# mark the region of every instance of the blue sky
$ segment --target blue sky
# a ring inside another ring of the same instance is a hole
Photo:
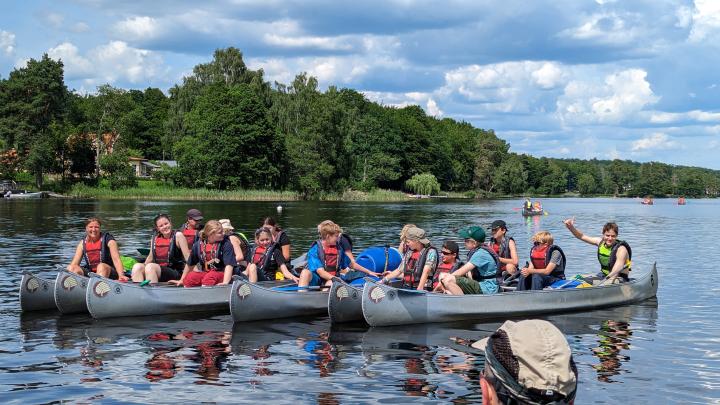
[[[256,0],[188,1],[32,0],[4,2],[0,25],[0,77],[6,77],[12,69],[46,53],[65,62],[67,86],[82,92],[93,92],[98,85],[108,83],[125,88],[159,87],[164,90],[175,84],[197,64],[211,60],[214,49],[231,46],[241,49],[250,68],[264,68],[267,80],[288,83],[301,71],[316,76],[323,87],[333,85],[360,90],[370,99],[388,105],[419,104],[431,115],[467,121],[478,127],[491,129],[511,144],[511,151],[549,157],[650,160],[720,169],[720,1],[639,0],[457,1],[370,0],[366,1]]]

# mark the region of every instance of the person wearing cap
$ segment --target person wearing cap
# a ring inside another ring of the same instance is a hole
[[[518,290],[541,290],[559,280],[565,279],[565,274],[566,258],[561,248],[554,244],[554,239],[551,233],[547,231],[540,231],[535,234],[532,239],[534,244],[530,252],[530,261],[528,265],[520,270],[520,275],[518,279]]]
[[[189,256],[190,248],[187,244],[186,239],[181,232],[173,229],[170,217],[166,214],[159,214],[154,219],[154,228],[155,232],[151,239],[149,253],[144,263],[137,263],[133,265],[131,273],[133,282],[142,282],[145,280],[152,284],[174,280],[178,280],[181,276],[186,262]]]
[[[597,256],[600,263],[601,271],[596,278],[602,280],[601,284],[608,283],[613,283],[618,278],[623,281],[629,281],[629,273],[631,270],[631,260],[632,252],[628,243],[618,239],[619,229],[616,223],[612,222],[607,223],[602,227],[602,237],[593,237],[585,235],[575,227],[575,218],[568,218],[563,222],[566,226],[575,237],[587,243],[598,247]]]
[[[433,280],[433,291],[444,292],[444,289],[440,283],[439,278],[442,274],[451,273],[464,264],[459,259],[459,247],[457,243],[451,240],[446,240],[443,244],[440,253],[440,262],[434,275]]]
[[[507,226],[505,221],[501,220],[495,220],[491,225],[490,229],[491,235],[488,245],[498,256],[500,263],[500,270],[510,275],[515,274],[518,268],[518,259],[516,243],[513,238],[507,236]]]
[[[229,219],[220,219],[218,222],[222,225],[224,233],[231,243],[234,251],[237,264],[234,272],[237,276],[247,267],[248,263],[245,257],[249,250],[249,243],[244,234],[236,232]]]
[[[483,404],[573,404],[577,392],[578,372],[568,342],[560,330],[548,321],[534,319],[515,322],[507,320],[490,336],[473,343],[472,347],[482,351],[485,356],[484,368],[481,373],[480,382]]]
[[[467,262],[453,273],[440,275],[440,281],[445,292],[452,295],[477,294],[490,294],[497,293],[499,288],[497,280],[499,261],[497,257],[491,249],[483,244],[486,236],[482,227],[476,226],[470,226],[459,231],[459,236],[464,239],[465,246],[468,250]],[[473,277],[468,279],[467,275]]]
[[[406,242],[406,237],[407,231],[408,229],[416,227],[416,226],[417,225],[408,223],[409,224],[404,225],[399,234],[400,242],[398,249],[399,252],[404,255],[407,251],[408,250]]]
[[[198,240],[200,229],[201,231],[202,227],[201,221],[203,220],[203,215],[201,211],[197,209],[193,208],[188,210],[186,214],[187,219],[185,223],[181,226],[180,230],[185,237],[189,247],[192,247],[194,243]]]
[[[426,233],[423,229],[416,227],[411,227],[406,230],[405,241],[408,250],[404,255],[401,263],[399,267],[393,271],[387,272],[381,280],[382,283],[386,283],[391,279],[396,278],[402,275],[403,281],[400,288],[432,291],[434,274],[438,265],[438,256],[437,249],[431,245],[430,240],[426,237]]]

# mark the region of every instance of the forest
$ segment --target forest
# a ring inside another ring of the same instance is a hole
[[[7,78],[0,78],[0,178],[31,182],[35,187],[66,191],[79,184],[120,189],[137,186],[137,179],[128,161],[131,156],[157,161],[176,160],[177,167],[164,166],[153,174],[158,180],[175,187],[217,190],[292,190],[308,200],[328,191],[389,189],[428,194],[450,191],[480,198],[513,195],[559,195],[572,192],[581,195],[717,197],[720,190],[720,171],[654,162],[642,163],[625,160],[589,160],[544,158],[510,152],[510,145],[489,129],[477,128],[466,122],[428,116],[420,106],[394,107],[371,102],[359,91],[331,86],[322,91],[316,78],[299,73],[291,83],[268,83],[262,70],[248,69],[238,48],[216,49],[212,61],[195,66],[191,74],[164,93],[160,88],[124,89],[104,84],[93,94],[81,94],[66,88],[63,63],[44,56],[12,71]]]

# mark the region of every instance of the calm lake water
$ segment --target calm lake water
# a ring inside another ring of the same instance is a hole
[[[469,224],[489,225],[494,219],[504,219],[517,242],[522,262],[527,259],[530,235],[539,230],[550,230],[568,255],[568,275],[595,271],[598,266],[593,248],[573,238],[560,221],[574,215],[579,229],[596,236],[605,222],[614,219],[620,226],[620,237],[632,243],[635,274],[645,273],[657,261],[660,283],[657,299],[626,307],[546,317],[566,334],[579,369],[580,381],[577,403],[720,403],[720,320],[718,270],[719,257],[720,200],[690,200],[686,206],[676,206],[674,200],[656,200],[655,206],[644,206],[634,199],[544,199],[549,215],[524,220],[517,209],[521,201],[417,201],[402,203],[340,203],[290,202],[278,216],[273,203],[237,202],[157,202],[41,200],[35,201],[0,201],[0,269],[5,276],[0,281],[0,397],[3,403],[43,403],[65,401],[88,403],[209,402],[338,403],[477,402],[482,400],[477,377],[485,359],[473,350],[453,342],[451,336],[474,340],[491,334],[502,322],[423,325],[398,328],[369,328],[363,324],[331,326],[326,317],[233,325],[229,316],[140,318],[96,321],[86,316],[60,316],[55,313],[20,314],[17,294],[22,269],[28,269],[54,277],[54,265],[68,262],[83,231],[83,220],[92,215],[105,219],[103,229],[114,234],[124,254],[135,254],[135,248],[147,246],[153,215],[169,212],[179,226],[188,208],[199,207],[207,218],[230,218],[236,229],[252,233],[263,216],[276,215],[293,241],[293,256],[299,255],[313,241],[317,222],[332,218],[355,238],[356,251],[375,244],[395,243],[402,224],[412,222],[426,229],[435,244],[456,236],[456,229]]]

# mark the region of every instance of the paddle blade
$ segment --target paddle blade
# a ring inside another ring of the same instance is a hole
[[[548,214],[548,212],[546,211],[544,211],[544,216],[547,216]]]

